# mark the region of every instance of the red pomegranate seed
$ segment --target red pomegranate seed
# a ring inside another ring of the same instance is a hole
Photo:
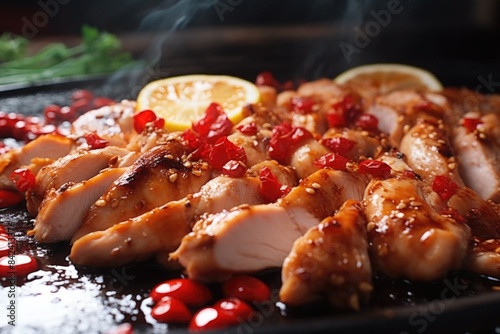
[[[432,185],[432,190],[436,192],[443,201],[447,201],[459,190],[459,186],[448,178],[447,176],[439,175],[435,177],[435,178]]]
[[[275,78],[273,74],[269,71],[263,71],[257,75],[255,83],[258,86],[270,86],[276,88],[277,90],[281,90],[280,89],[281,84]]]
[[[8,255],[10,250],[14,249],[14,245],[13,244],[15,239],[14,238],[10,238],[7,234],[0,234],[0,257],[6,256]]]
[[[185,303],[176,298],[166,296],[161,298],[159,302],[152,308],[151,314],[153,318],[160,322],[169,323],[187,323],[192,319],[192,315]]]
[[[0,259],[0,277],[8,277],[10,276],[25,277],[32,272],[38,270],[38,264],[36,260],[32,257],[28,255],[14,255],[12,256],[5,256]]]
[[[290,158],[291,154],[307,139],[312,139],[313,135],[307,129],[300,127],[293,127],[288,123],[283,123],[274,127],[272,132],[272,136],[270,141],[269,156],[282,164],[286,164]]]
[[[92,109],[93,105],[91,101],[92,100],[85,99],[81,99],[74,102],[70,105],[70,108],[74,111],[75,119],[80,115]]]
[[[262,302],[270,299],[271,293],[270,289],[265,283],[258,279],[252,276],[246,275],[238,275],[231,278],[223,284],[222,289],[225,296],[239,299],[250,302]]]
[[[209,158],[209,162],[212,167],[220,171],[227,162],[231,160],[242,161],[240,162],[247,163],[247,157],[244,149],[241,147],[234,144],[226,137],[220,137],[210,151]]]
[[[15,184],[18,190],[22,192],[25,192],[31,189],[35,186],[36,180],[35,175],[27,168],[18,168],[11,173],[10,178]]]
[[[189,325],[189,330],[195,331],[202,330],[210,330],[221,329],[229,327],[234,326],[240,323],[240,319],[235,314],[219,309],[212,307],[207,307],[198,311],[193,317]]]
[[[367,114],[361,114],[356,117],[356,118],[354,122],[354,125],[361,128],[362,129],[368,131],[377,131],[378,129],[378,120],[375,115]]]
[[[84,137],[86,141],[90,148],[91,149],[98,149],[103,148],[109,145],[109,141],[105,140],[95,133],[89,133],[84,135]]]
[[[72,107],[68,106],[65,106],[61,108],[57,114],[57,119],[60,121],[65,122],[63,121],[71,122],[75,120],[77,116],[76,112]]]
[[[311,97],[305,97],[296,96],[292,97],[291,102],[292,111],[301,114],[308,114],[313,113],[315,108],[317,105],[316,101]]]
[[[259,194],[262,199],[267,203],[271,203],[288,194],[291,190],[289,187],[280,183],[268,167],[264,167],[259,173],[259,177],[261,184],[259,190]]]
[[[476,130],[478,125],[483,124],[483,122],[481,119],[477,118],[464,118],[463,121],[463,125],[466,129],[468,133],[470,133]]]
[[[21,203],[25,198],[23,194],[16,191],[1,189],[0,192],[0,208],[5,208],[17,205]]]
[[[205,138],[208,142],[212,144],[216,142],[220,138],[229,135],[233,126],[227,115],[219,104],[215,103],[211,103],[207,108],[203,117],[195,122],[194,122],[192,126],[193,130],[201,136]]]
[[[0,137],[3,138],[7,138],[12,137],[12,128],[9,123],[6,119],[0,119]]]
[[[391,167],[385,163],[377,160],[364,160],[359,163],[359,173],[362,174],[368,174],[374,177],[381,178],[387,178],[391,173]]]
[[[19,140],[24,140],[28,131],[28,124],[24,121],[17,121],[11,131],[11,135],[14,139]]]
[[[227,163],[223,165],[222,170],[222,174],[232,177],[237,178],[244,176],[247,170],[247,168],[244,163],[240,162],[242,161],[231,160],[227,162]]]
[[[349,161],[350,160],[346,158],[339,154],[333,153],[329,153],[319,158],[314,160],[313,163],[316,167],[321,168],[329,167],[330,168],[337,170],[346,170],[347,168],[346,166]]]
[[[197,307],[208,304],[212,298],[212,294],[206,286],[190,279],[181,278],[179,279],[174,279],[168,280],[157,285],[151,291],[150,295],[154,302],[158,302],[161,299],[166,296],[172,297],[177,299],[189,306]]]
[[[246,320],[250,318],[254,311],[252,307],[248,304],[240,299],[236,298],[225,298],[220,300],[213,305],[214,308],[226,312],[231,313],[242,320]]]
[[[137,133],[142,133],[146,128],[148,124],[152,124],[155,128],[159,129],[163,128],[164,124],[164,119],[162,118],[158,118],[154,111],[150,110],[144,110],[135,114],[133,117],[133,122],[134,128]]]
[[[247,124],[239,126],[237,129],[241,132],[246,135],[252,136],[257,134],[258,130],[257,126],[255,122],[252,122]]]
[[[403,170],[402,176],[405,177],[413,179],[418,179],[417,175],[412,171],[410,170],[405,170],[404,172]]]
[[[132,324],[128,323],[123,323],[114,328],[108,332],[105,333],[107,334],[133,334],[133,328]]]
[[[356,142],[345,138],[339,137],[333,137],[335,138],[330,138],[322,139],[320,143],[329,148],[332,152],[340,154],[346,154],[350,152],[354,146],[355,146]]]
[[[83,90],[78,90],[72,93],[71,97],[72,101],[86,100],[89,101],[93,99],[94,98],[94,94],[90,91],[81,89]]]

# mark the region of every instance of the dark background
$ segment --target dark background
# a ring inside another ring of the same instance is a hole
[[[392,14],[384,28],[377,22],[373,13],[387,12],[390,1],[338,1],[316,0],[308,1],[280,0],[99,0],[41,0],[37,1],[2,0],[0,7],[0,31],[29,36],[33,41],[62,40],[74,44],[83,23],[117,34],[122,40],[125,48],[139,58],[146,58],[150,64],[160,63],[153,69],[158,73],[160,66],[164,74],[195,72],[220,72],[250,76],[264,69],[274,70],[280,76],[290,78],[332,77],[346,69],[360,64],[376,62],[393,62],[406,63],[424,67],[436,73],[446,84],[474,86],[478,76],[500,72],[500,2],[495,0],[460,1],[400,0],[399,14]],[[372,37],[361,38],[359,31],[365,32],[369,25],[380,28]],[[351,45],[357,48],[357,52],[345,56],[341,46]]]

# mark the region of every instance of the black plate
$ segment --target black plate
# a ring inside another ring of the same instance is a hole
[[[151,288],[160,281],[181,275],[177,272],[169,272],[155,264],[148,262],[116,269],[98,271],[74,267],[68,260],[69,246],[66,242],[50,245],[39,245],[26,235],[26,231],[33,226],[23,207],[0,211],[0,222],[5,225],[15,225],[18,253],[32,254],[40,262],[40,270],[28,276],[27,280],[18,280],[16,287],[16,328],[1,323],[1,332],[34,333],[103,333],[124,322],[133,322],[136,333],[186,332],[182,327],[175,328],[160,324],[153,325],[148,313],[150,302],[147,297]],[[500,281],[464,272],[453,272],[444,280],[428,283],[414,283],[402,280],[395,281],[380,277],[375,277],[375,289],[368,306],[359,313],[338,313],[321,304],[299,309],[282,311],[276,298],[280,283],[279,270],[271,270],[259,274],[273,289],[273,301],[255,306],[262,311],[249,322],[223,332],[246,333],[342,333],[369,332],[394,333],[500,333],[500,293],[494,292]],[[51,103],[67,104],[72,91],[81,88],[90,89],[99,95],[109,96],[118,99],[135,97],[137,89],[153,78],[186,73],[177,68],[159,71],[125,74],[120,77],[70,80],[23,87],[11,87],[0,92],[0,110],[28,114],[39,114],[44,106]],[[467,68],[462,67],[462,77],[449,68],[450,75],[443,81],[449,85],[464,85],[474,88],[479,76],[488,77],[492,69],[482,72],[482,66]],[[9,282],[2,281],[2,301],[6,300]],[[258,71],[250,70],[240,75],[251,80]],[[277,70],[283,77],[287,72],[284,66]],[[219,294],[218,285],[213,285],[214,293]]]

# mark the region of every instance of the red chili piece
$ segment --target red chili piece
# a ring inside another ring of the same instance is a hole
[[[475,131],[478,125],[483,124],[483,122],[481,119],[477,118],[464,118],[463,121],[463,125],[466,129],[468,133]]]
[[[320,143],[329,148],[332,152],[337,153],[343,155],[349,153],[352,149],[355,146],[356,142],[345,138],[339,137],[333,137],[335,138],[330,138],[322,139]]]
[[[110,142],[102,138],[95,133],[89,133],[84,135],[84,137],[86,141],[90,148],[91,149],[99,149],[108,146],[109,143]]]
[[[258,86],[264,86],[262,85],[274,87],[275,89],[280,90],[281,86],[280,82],[276,80],[273,74],[269,71],[263,71],[257,75],[255,83]]]
[[[18,168],[11,173],[10,178],[15,184],[18,190],[22,192],[25,192],[29,190],[34,187],[36,183],[36,179],[34,174],[27,168]]]
[[[375,160],[364,160],[360,162],[359,167],[359,173],[362,174],[368,174],[373,176],[374,177],[382,178],[386,178],[391,175],[391,170],[392,170],[390,166],[383,162]]]
[[[255,122],[252,122],[238,127],[237,128],[238,130],[244,134],[247,135],[251,136],[256,134],[259,131]]]
[[[212,144],[216,142],[221,137],[229,135],[233,126],[227,115],[219,104],[215,103],[211,103],[206,110],[204,116],[200,119],[192,124],[193,130],[201,136],[205,138],[208,142]]]
[[[245,152],[243,148],[238,146],[234,144],[225,137],[221,137],[223,138],[219,138],[211,150],[209,156],[209,162],[214,169],[221,170],[226,163],[231,160],[242,161],[240,162],[247,163],[247,157]]]
[[[212,294],[206,286],[190,279],[181,278],[179,279],[174,279],[168,280],[157,285],[151,290],[150,296],[154,302],[158,302],[161,299],[166,296],[172,297],[177,299],[189,306],[197,307],[208,304],[212,298]]]
[[[0,277],[6,277],[10,276],[25,277],[32,272],[38,270],[38,264],[36,260],[32,257],[28,255],[15,255],[13,256],[5,256],[0,259]]]
[[[250,302],[261,302],[269,300],[271,292],[268,286],[263,282],[255,277],[247,275],[238,275],[234,276],[224,283],[222,287],[223,292],[226,297],[238,298]]]
[[[313,163],[316,167],[321,168],[329,167],[330,168],[337,170],[346,170],[346,166],[349,161],[348,159],[339,154],[333,153],[329,153],[319,158],[314,160]]]
[[[356,118],[354,122],[354,125],[363,129],[363,130],[370,131],[377,131],[378,129],[378,120],[375,115],[367,114],[361,114],[356,117]]]
[[[165,296],[152,308],[151,314],[153,318],[160,322],[169,323],[187,323],[192,319],[192,315],[185,303],[176,298]]]
[[[259,194],[262,199],[267,203],[271,203],[284,196],[292,190],[289,187],[280,183],[268,167],[264,167],[259,173],[259,177],[261,184],[259,190]]]
[[[247,170],[247,168],[243,162],[235,160],[231,160],[227,162],[227,163],[223,165],[222,170],[222,174],[232,177],[236,178],[244,176]]]
[[[436,192],[443,201],[447,201],[459,190],[459,186],[448,178],[447,176],[439,175],[435,177],[435,178],[432,185],[432,190]]]
[[[0,189],[0,208],[4,208],[14,206],[20,204],[24,199],[25,198],[23,194],[19,192],[15,191],[2,189],[1,191]]]
[[[134,128],[137,133],[142,133],[145,129],[148,123],[152,123],[153,124],[155,128],[159,129],[163,128],[164,124],[164,119],[162,118],[158,118],[154,111],[150,110],[143,110],[133,116],[133,122]]]
[[[309,114],[314,112],[314,109],[317,104],[315,100],[311,97],[307,97],[296,96],[292,97],[291,102],[292,111],[301,114]]]
[[[331,128],[332,127],[343,127],[347,126],[352,123],[357,117],[362,112],[360,104],[356,102],[354,96],[350,95],[346,95],[341,101],[336,103],[332,105],[332,112],[327,115],[327,120]]]
[[[313,135],[307,129],[300,127],[293,127],[288,123],[285,122],[274,127],[272,131],[272,136],[270,141],[269,156],[282,164],[287,164],[288,161],[291,155],[305,140],[313,138]]]

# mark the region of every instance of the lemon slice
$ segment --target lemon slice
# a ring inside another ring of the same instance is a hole
[[[421,68],[400,64],[371,64],[356,67],[346,71],[337,76],[334,81],[339,84],[347,85],[359,93],[363,96],[371,96],[389,93],[396,90],[411,89],[422,91],[441,91],[443,87],[439,80],[431,73]]]
[[[165,119],[165,128],[170,131],[180,131],[191,127],[192,123],[201,117],[209,105],[213,102],[219,103],[234,125],[243,118],[243,107],[248,104],[259,102],[260,94],[258,88],[253,84],[245,80],[230,76],[208,75],[186,75],[156,80],[146,85],[140,92],[137,99],[137,110],[152,109],[158,116]]]

